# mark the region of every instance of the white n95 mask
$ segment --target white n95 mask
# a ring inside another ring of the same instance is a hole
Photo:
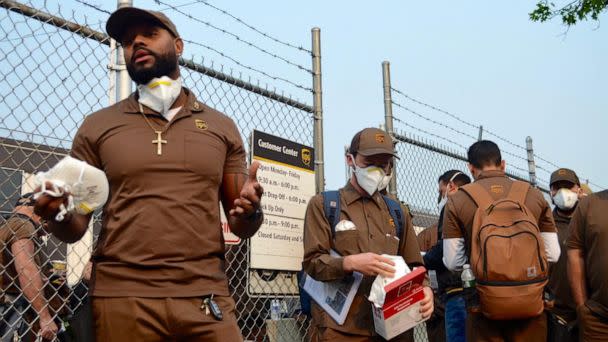
[[[571,190],[566,188],[560,188],[557,192],[553,197],[553,201],[558,208],[562,210],[571,210],[576,204],[578,200],[578,194]]]
[[[450,185],[458,175],[462,174],[462,172],[456,172],[449,180],[446,185],[446,189],[445,193],[440,200],[437,205],[438,211],[441,212],[444,207],[447,203],[448,199],[448,195],[450,191],[449,187]]]
[[[85,215],[90,213],[100,208],[106,203],[109,193],[109,185],[105,173],[83,161],[67,156],[46,172],[39,172],[36,176],[36,186],[40,187],[40,191],[34,195],[36,199],[42,194],[46,194],[55,197],[60,197],[67,193],[69,194],[67,207],[62,204],[59,212],[56,217],[56,221],[62,221],[66,213],[73,211]],[[51,183],[48,188],[46,182]]]
[[[174,80],[167,76],[163,76],[159,78],[154,78],[146,84],[137,86],[139,97],[138,102],[163,115],[166,115],[175,101],[178,97],[181,91],[182,84],[181,77]]]
[[[376,166],[360,167],[355,163],[355,159],[351,154],[350,156],[353,162],[354,168],[353,172],[355,176],[360,187],[364,190],[371,196],[378,190],[383,180],[386,175],[385,171],[381,168]]]
[[[388,175],[385,175],[378,186],[378,191],[381,191],[387,188],[392,178],[392,173]]]

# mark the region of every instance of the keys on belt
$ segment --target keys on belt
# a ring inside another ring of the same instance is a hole
[[[204,311],[206,315],[212,314],[215,319],[219,321],[223,320],[223,315],[219,306],[213,299],[214,294],[209,297],[203,298],[203,302],[200,309]]]

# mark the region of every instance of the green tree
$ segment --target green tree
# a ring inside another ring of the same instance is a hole
[[[555,17],[561,17],[563,23],[568,26],[573,25],[583,20],[591,19],[597,21],[600,14],[608,8],[608,0],[578,0],[572,1],[562,6],[556,6],[555,3],[545,0],[541,0],[536,4],[536,8],[529,14],[531,21],[544,22]]]

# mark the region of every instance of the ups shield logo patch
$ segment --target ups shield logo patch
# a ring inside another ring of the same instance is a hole
[[[195,119],[195,124],[196,128],[203,130],[207,130],[208,128],[208,124],[203,120],[199,119]]]
[[[309,166],[310,166],[311,161],[312,159],[311,152],[309,149],[303,148],[301,151],[301,158],[304,165]]]
[[[383,143],[385,142],[385,138],[384,134],[378,133],[376,134],[375,135],[375,139],[377,143]]]
[[[490,191],[491,193],[500,194],[504,193],[504,187],[501,185],[493,185],[490,187]]]

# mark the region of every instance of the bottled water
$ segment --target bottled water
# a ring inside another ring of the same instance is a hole
[[[464,264],[462,273],[461,277],[463,289],[463,293],[466,303],[467,308],[471,311],[476,312],[479,308],[479,304],[478,297],[476,289],[476,279],[474,274],[469,264]]]
[[[281,316],[281,305],[279,299],[272,299],[270,305],[270,312],[271,320],[280,320]]]

